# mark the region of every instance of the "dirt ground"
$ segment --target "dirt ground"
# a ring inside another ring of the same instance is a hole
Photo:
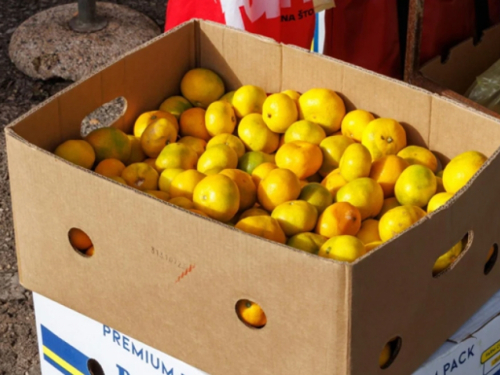
[[[11,36],[17,26],[34,14],[47,8],[72,2],[67,0],[2,0],[0,12],[0,375],[40,375],[35,324],[31,293],[20,286],[18,282],[10,198],[9,181],[5,148],[4,126],[33,107],[67,86],[69,82],[54,80],[45,82],[31,79],[16,69],[8,57],[8,47]],[[126,5],[145,14],[154,20],[162,29],[164,25],[166,0],[107,0],[111,2]]]

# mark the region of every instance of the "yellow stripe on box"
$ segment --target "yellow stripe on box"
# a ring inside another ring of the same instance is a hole
[[[491,346],[485,351],[483,353],[481,357],[481,364],[483,364],[500,352],[500,341],[497,341],[496,343]]]
[[[494,367],[499,361],[500,363],[500,356],[497,357],[492,361],[491,366]]]
[[[53,361],[70,373],[73,375],[85,375],[80,371],[61,358],[45,346],[43,346],[43,353]]]

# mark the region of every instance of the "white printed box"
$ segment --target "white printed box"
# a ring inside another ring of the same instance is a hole
[[[414,375],[500,375],[500,292],[498,292],[465,324],[437,351],[431,357]]]
[[[34,300],[42,373],[44,375],[140,375],[207,375],[206,373],[104,325],[35,293]],[[419,369],[412,375],[500,375],[500,291],[489,301]]]
[[[39,349],[41,360],[41,370],[43,375],[116,375],[145,375],[149,374],[168,375],[207,375],[205,373],[117,331],[35,293],[34,300],[37,328]]]

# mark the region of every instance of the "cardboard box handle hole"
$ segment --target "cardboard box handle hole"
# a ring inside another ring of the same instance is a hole
[[[495,243],[488,251],[487,260],[485,264],[484,270],[484,274],[487,275],[490,273],[495,265],[498,258],[498,244]]]
[[[80,133],[83,139],[92,131],[96,129],[111,126],[119,119],[123,116],[127,108],[127,100],[123,97],[118,97],[109,102],[104,104],[85,117],[81,124]]]
[[[473,231],[468,231],[464,237],[459,241],[450,249],[438,257],[436,261],[433,266],[432,273],[433,277],[437,278],[452,270],[456,265],[463,257],[465,253],[469,250],[472,244],[473,240]]]
[[[245,299],[241,299],[236,302],[235,309],[236,313],[241,322],[245,324],[248,328],[261,329],[267,324],[267,317],[264,311],[259,304],[249,300]]]
[[[381,369],[387,369],[393,364],[401,349],[402,343],[402,338],[398,336],[388,341],[384,346],[380,355],[379,360],[379,365]]]
[[[94,359],[89,359],[87,363],[87,367],[91,375],[105,375],[105,374],[99,362]]]
[[[70,244],[75,251],[80,255],[84,257],[89,258],[94,255],[94,246],[92,241],[85,231],[78,228],[72,227],[68,232],[68,239]]]

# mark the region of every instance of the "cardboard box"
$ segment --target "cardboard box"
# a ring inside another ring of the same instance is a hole
[[[435,82],[460,94],[465,94],[476,78],[489,68],[493,64],[500,59],[500,26],[500,24],[489,29],[485,30],[481,40],[477,43],[471,38],[464,41],[451,49],[445,58],[438,56],[430,61],[421,68],[421,71],[425,77]]]
[[[20,281],[27,288],[210,374],[300,374],[399,375],[414,372],[434,351],[495,293],[500,282],[500,266],[496,266],[485,276],[486,255],[493,244],[500,242],[499,223],[500,158],[497,149],[500,143],[500,122],[496,119],[420,89],[305,50],[278,44],[271,40],[207,22],[192,21],[156,39],[50,99],[11,124],[6,133]],[[229,90],[250,82],[272,93],[291,88],[303,92],[313,87],[328,87],[342,94],[349,109],[363,108],[379,116],[395,118],[405,126],[410,144],[426,145],[448,159],[471,148],[490,156],[478,175],[448,203],[409,230],[352,264],[325,259],[244,233],[226,225],[196,215],[68,163],[51,152],[64,140],[79,137],[82,118],[103,104],[123,95],[127,101],[126,113],[113,125],[129,132],[138,114],[158,107],[164,98],[178,93],[180,80],[188,69],[198,66],[213,69],[222,76]],[[269,321],[262,330],[248,328],[236,318],[235,303],[245,297],[262,305]],[[461,239],[469,232],[469,245],[450,271],[434,279],[431,269],[437,258]],[[87,259],[74,251],[68,241],[68,232],[73,226],[88,232],[95,246],[95,255]],[[399,354],[388,370],[379,369],[378,360],[383,346],[394,337],[402,338]]]
[[[466,104],[480,109],[494,116],[500,117],[500,115],[468,99],[465,95],[467,91],[474,82],[476,78],[484,72],[500,59],[500,24],[489,29],[485,30],[481,40],[477,43],[471,38],[459,44],[450,50],[449,54],[445,58],[438,56],[424,65],[420,70],[423,78],[430,81],[430,85],[419,79],[414,82],[435,91],[439,91],[452,98],[460,101]],[[438,85],[432,88],[432,84]]]
[[[93,375],[109,374],[126,375],[142,374],[193,375],[206,375],[205,373],[142,343],[106,325],[102,324],[35,293],[34,300],[42,374],[47,375],[57,375],[65,369],[72,368],[86,375],[91,368]],[[500,291],[495,296],[491,299],[435,353],[414,375],[500,375]]]
[[[500,375],[500,292],[499,292],[491,299],[463,326],[416,372],[412,375]]]

